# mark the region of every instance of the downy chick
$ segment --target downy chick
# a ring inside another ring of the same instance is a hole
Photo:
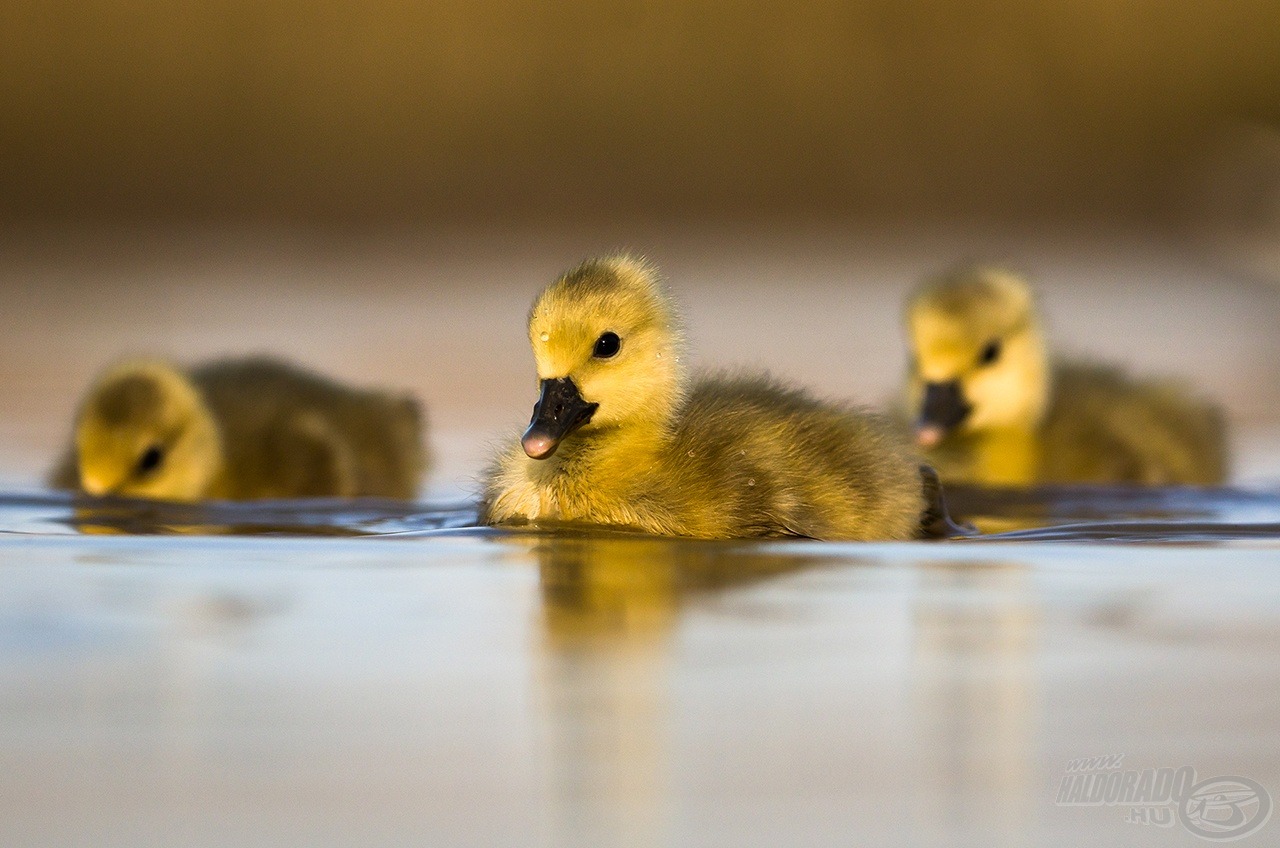
[[[51,485],[92,494],[171,500],[378,496],[405,499],[414,497],[425,465],[420,407],[411,397],[343,386],[319,375],[269,358],[219,360],[187,370],[159,360],[133,360],[108,369],[91,387],[76,416],[72,444],[50,476]]]
[[[1228,470],[1222,412],[1171,380],[1133,380],[1116,368],[1088,363],[1051,363],[1033,292],[1023,277],[1007,270],[978,267],[961,270],[929,282],[910,298],[906,316],[912,359],[905,392],[918,443],[946,482],[1015,485],[1050,483],[1213,484],[1222,482]]]
[[[882,419],[844,406],[825,403],[766,376],[707,376],[690,383],[683,364],[680,321],[654,270],[640,260],[624,256],[587,261],[546,288],[534,304],[527,323],[542,393],[521,443],[501,453],[488,471],[481,520],[491,524],[551,520],[631,528],[656,534],[708,538],[783,536],[857,540],[914,538],[932,515],[916,456]]]

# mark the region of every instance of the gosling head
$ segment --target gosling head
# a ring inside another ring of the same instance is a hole
[[[171,500],[193,500],[201,497],[222,464],[222,451],[217,427],[201,395],[188,378],[168,364],[151,361],[127,362],[108,371],[95,383],[78,413],[75,438],[81,489],[92,495],[111,495]]]
[[[908,403],[915,420],[916,440],[921,447],[934,447],[952,433],[974,434],[997,429],[1034,427],[1043,415],[1049,392],[1049,371],[1044,341],[1031,288],[1020,275],[1006,270],[980,267],[955,272],[929,282],[909,299],[907,325],[912,354],[908,385]]]
[[[643,423],[660,424],[667,419],[682,393],[681,336],[678,318],[659,281],[657,272],[640,259],[623,256],[589,260],[566,273],[542,292],[533,305],[529,318],[529,332],[542,392],[521,445],[534,460],[550,458],[563,440],[576,431],[588,432]]]

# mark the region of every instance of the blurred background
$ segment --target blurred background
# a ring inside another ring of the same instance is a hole
[[[562,268],[595,251],[626,247],[650,253],[688,304],[699,362],[763,364],[834,394],[878,402],[891,394],[902,367],[898,304],[921,275],[963,259],[1002,259],[1036,275],[1061,345],[1193,378],[1227,404],[1244,433],[1277,423],[1280,215],[1280,5],[1271,0],[1050,0],[880,0],[794,4],[714,0],[633,4],[507,0],[300,3],[295,0],[43,0],[0,7],[0,396],[0,480],[33,483],[68,429],[76,395],[101,366],[125,353],[156,352],[191,359],[227,352],[274,350],[350,379],[414,388],[429,403],[442,462],[435,484],[462,487],[484,454],[484,440],[518,430],[534,398],[522,317],[536,290]]]

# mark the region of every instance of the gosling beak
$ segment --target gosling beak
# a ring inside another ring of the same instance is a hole
[[[535,405],[531,422],[522,439],[522,446],[528,456],[534,459],[545,459],[554,454],[560,442],[572,432],[589,421],[599,404],[585,402],[571,378],[565,377],[542,381],[540,399]]]
[[[920,416],[915,425],[916,444],[925,448],[934,447],[967,418],[973,408],[965,401],[958,379],[944,383],[925,383],[925,394]]]

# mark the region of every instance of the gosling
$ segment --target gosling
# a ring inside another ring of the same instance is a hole
[[[264,358],[218,360],[188,370],[159,360],[130,360],[108,370],[92,385],[77,414],[72,443],[50,475],[51,486],[88,493],[174,501],[373,496],[402,499],[414,498],[427,459],[422,443],[422,413],[411,397],[348,387],[292,365]]]
[[[535,301],[527,324],[542,392],[521,443],[499,453],[488,472],[480,511],[483,523],[576,522],[632,529],[654,534],[712,539],[795,536],[832,540],[903,540],[917,537],[937,516],[932,498],[936,481],[924,476],[908,440],[897,436],[887,421],[851,408],[825,403],[766,376],[708,376],[689,382],[683,365],[681,323],[653,268],[635,258],[624,256],[586,261],[550,285]]]
[[[1218,484],[1226,478],[1228,465],[1224,419],[1220,410],[1172,380],[1132,380],[1117,368],[1087,363],[1051,363],[1032,290],[1021,275],[997,268],[978,267],[957,271],[927,283],[909,299],[906,318],[912,356],[905,392],[917,442],[946,483],[962,482],[992,485],[1023,485],[1036,483]]]

